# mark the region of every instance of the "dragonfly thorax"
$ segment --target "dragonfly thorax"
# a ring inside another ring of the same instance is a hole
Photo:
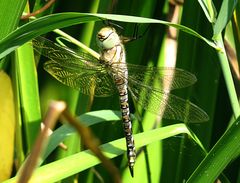
[[[125,50],[120,38],[115,29],[111,27],[104,27],[98,32],[97,37],[97,42],[100,49],[100,58],[101,62],[107,65],[110,65],[114,63],[125,63]]]
[[[111,49],[116,46],[122,43],[121,42],[121,41],[119,36],[116,31],[113,27],[105,27],[103,28],[98,32],[97,37],[97,41],[98,45],[101,50],[106,50]]]

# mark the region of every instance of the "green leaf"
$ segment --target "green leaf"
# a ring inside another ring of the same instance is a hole
[[[116,121],[121,120],[121,114],[119,111],[103,110],[99,110],[101,111],[97,111],[89,112],[79,116],[78,119],[82,124],[86,126],[90,126],[95,124],[110,121]],[[58,146],[60,142],[64,141],[65,139],[66,138],[76,133],[75,129],[73,128],[69,125],[68,124],[64,124],[53,132],[53,134],[51,134],[49,142],[45,152],[43,156],[42,157],[42,161],[46,159],[47,156]]]
[[[20,97],[22,113],[22,118],[23,118],[28,147],[30,150],[34,142],[39,131],[41,119],[40,103],[39,99],[38,86],[38,81],[36,69],[35,62],[33,54],[33,50],[30,44],[24,44],[24,45],[18,48],[16,52],[16,58],[14,63],[14,67],[16,75],[20,93]]]
[[[55,14],[43,17],[35,20],[29,23],[24,25],[15,31],[11,34],[10,34],[0,42],[0,59],[2,58],[11,52],[24,43],[35,37],[53,30],[59,28],[67,27],[68,26],[88,22],[93,21],[97,21],[107,19],[117,21],[127,22],[134,23],[153,23],[162,24],[174,27],[185,32],[201,39],[214,48],[219,49],[213,42],[207,39],[199,34],[195,31],[185,26],[164,21],[154,19],[139,17],[122,15],[104,14],[77,13],[58,13],[60,14]]]
[[[210,23],[214,23],[216,20],[217,13],[214,5],[212,0],[198,0],[198,1],[204,12],[206,16]]]
[[[13,30],[17,28],[19,21],[19,19],[21,15],[26,4],[27,0],[21,0],[17,1],[13,0],[9,0],[7,1],[1,0],[0,3],[1,10],[0,13],[1,26],[0,27],[0,40],[2,39],[7,35]]]
[[[227,165],[236,158],[240,155],[240,145],[239,141],[240,137],[240,116],[234,123],[219,140],[211,150],[192,175],[187,182],[191,183],[214,182]]]
[[[236,6],[238,1],[236,0],[223,0],[219,14],[216,21],[216,24],[213,24],[213,29],[214,33],[213,38],[214,40],[215,36],[219,35],[226,26],[229,21],[231,18],[233,14],[233,12]]]
[[[86,150],[75,154],[57,161],[50,163],[39,168],[34,172],[33,176],[30,181],[35,183],[42,182],[55,182],[72,175],[87,169],[100,163],[98,159],[88,150]],[[188,129],[185,124],[177,124],[169,126],[160,128],[148,131],[134,135],[136,142],[136,147],[139,148],[151,143],[180,134],[185,133],[189,135],[191,139],[195,140],[198,144],[199,141],[196,138]],[[113,158],[122,154],[126,151],[125,142],[125,137],[120,139],[116,140],[106,144],[101,145],[100,147],[106,156],[110,158]],[[9,183],[16,182],[16,177],[4,182],[5,183]],[[136,174],[142,174],[140,172]]]

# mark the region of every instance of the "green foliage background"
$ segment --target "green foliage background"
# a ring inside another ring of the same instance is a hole
[[[240,112],[236,89],[233,85],[233,80],[223,45],[223,38],[227,39],[235,50],[239,64],[239,1],[203,1],[186,1],[180,8],[179,25],[174,25],[164,22],[144,21],[151,24],[149,30],[143,38],[130,43],[126,46],[128,62],[143,65],[163,66],[165,58],[164,52],[168,25],[176,27],[180,31],[177,38],[177,67],[190,71],[197,76],[198,82],[192,87],[174,92],[179,96],[190,100],[202,108],[209,114],[210,119],[207,123],[195,124],[188,124],[192,131],[188,131],[185,125],[179,126],[172,125],[173,121],[163,121],[161,125],[170,127],[167,130],[159,125],[156,137],[152,131],[136,137],[136,143],[137,147],[147,146],[146,150],[140,153],[135,166],[135,178],[130,177],[126,164],[124,140],[116,146],[121,150],[114,155],[109,155],[120,170],[123,182],[184,182],[213,182],[219,175],[222,182],[240,182],[239,165],[240,144],[238,140],[240,136],[239,121],[238,117]],[[92,111],[106,109],[119,110],[118,97],[114,96],[107,98],[92,98],[84,95],[56,81],[42,69],[42,60],[35,62],[32,48],[30,44],[21,45],[33,38],[61,27],[68,34],[78,39],[86,45],[97,51],[95,40],[96,33],[103,24],[96,16],[73,13],[63,14],[49,17],[45,15],[62,12],[110,13],[166,20],[171,11],[171,7],[168,1],[126,1],[102,1],[58,1],[49,9],[37,16],[43,18],[27,25],[27,21],[18,21],[26,5],[26,1],[8,1],[0,0],[1,13],[0,40],[1,69],[8,73],[12,81],[13,88],[15,109],[10,109],[9,115],[16,115],[16,129],[9,129],[15,131],[14,159],[18,162],[14,164],[16,172],[10,169],[14,178],[5,176],[6,182],[16,182],[15,174],[32,148],[39,130],[40,123],[52,99],[66,101],[70,111],[78,116],[90,110]],[[33,182],[72,182],[76,180],[80,182],[112,182],[108,174],[101,165],[93,166],[98,163],[97,159],[91,160],[87,152],[74,156],[80,149],[81,144],[78,135],[72,132],[70,138],[66,138],[64,142],[68,147],[68,152],[57,148],[44,162],[44,165],[36,170]],[[98,111],[100,112],[84,119],[88,125],[93,121],[93,116],[100,119],[91,127],[94,133],[103,144],[123,137],[122,127],[118,116],[110,111]],[[144,23],[141,19],[124,19],[121,15],[116,23],[124,27],[123,35],[131,36],[135,25],[129,22]],[[148,132],[156,121],[156,117],[146,112],[143,117],[142,123],[144,131]],[[40,8],[46,1],[28,1],[31,12]],[[191,132],[198,136],[200,141],[188,139],[186,134],[191,136]],[[134,133],[140,133],[138,121],[134,120]],[[146,24],[140,24],[140,32],[146,28]],[[206,157],[201,145],[209,152]],[[239,87],[239,80],[235,79],[236,88]],[[4,113],[4,106],[0,106],[0,113]],[[58,132],[54,132],[55,139],[59,138]],[[49,145],[46,150],[50,152],[49,148],[55,145]],[[109,20],[115,18],[108,15]],[[63,128],[63,132],[67,134],[67,130]],[[0,156],[8,156],[7,152]],[[74,163],[78,161],[78,166]],[[49,37],[55,34],[51,33]]]

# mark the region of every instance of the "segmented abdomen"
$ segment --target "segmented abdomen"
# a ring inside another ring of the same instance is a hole
[[[113,74],[114,79],[119,92],[120,104],[120,106],[122,114],[122,118],[124,133],[126,138],[127,150],[128,162],[131,173],[133,174],[133,167],[135,162],[136,156],[136,152],[134,143],[134,139],[132,133],[132,122],[130,117],[130,113],[128,101],[127,78],[126,80],[127,77],[119,77],[118,74]],[[127,76],[127,71],[125,73]]]

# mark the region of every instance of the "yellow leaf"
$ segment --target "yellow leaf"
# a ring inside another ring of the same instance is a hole
[[[11,174],[13,165],[14,141],[15,121],[15,116],[14,103],[12,87],[10,78],[9,77],[4,71],[0,71],[0,148],[0,178],[0,182],[9,178]]]

